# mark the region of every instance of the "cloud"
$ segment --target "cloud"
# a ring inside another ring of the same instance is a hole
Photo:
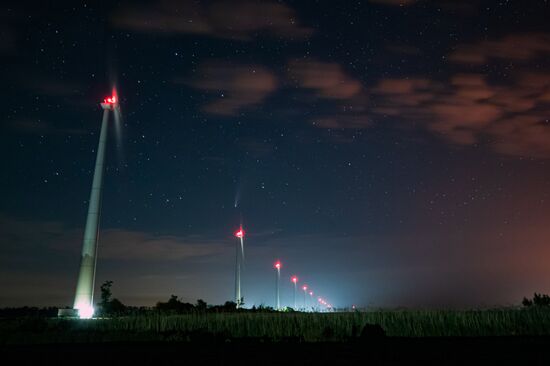
[[[27,77],[21,77],[22,83],[25,87],[41,95],[56,97],[61,96],[65,96],[78,95],[82,94],[82,86],[78,84],[57,80],[45,77],[35,77],[29,78],[27,74]]]
[[[268,0],[259,2],[248,0],[225,2],[227,1],[215,1],[207,5],[201,2],[189,1],[163,0],[153,5],[147,6],[137,6],[133,4],[122,8],[112,19],[114,25],[120,28],[141,32],[163,34],[191,34],[206,35],[218,38],[226,38],[246,40],[251,38],[259,33],[265,33],[278,37],[303,39],[309,37],[314,31],[310,28],[300,25],[293,10],[287,6],[278,2]]]
[[[550,73],[539,72],[519,73],[510,85],[496,85],[488,83],[484,75],[475,73],[454,75],[446,82],[423,79],[382,79],[372,90],[376,105],[373,111],[379,116],[394,116],[421,123],[421,125],[455,143],[467,145],[477,143],[485,140],[499,152],[505,154],[550,158],[550,126],[548,122],[548,116],[550,81]]]
[[[346,100],[358,95],[362,90],[362,86],[360,82],[346,74],[340,65],[336,63],[330,63],[313,60],[294,60],[289,63],[289,75],[300,87],[314,90],[319,97],[329,99]]]
[[[44,121],[38,118],[34,119],[26,118],[28,119],[20,119],[9,123],[9,127],[18,132],[19,133],[27,134],[44,135],[82,135],[88,133],[88,131],[84,129],[80,128],[65,128],[54,126],[51,122]]]
[[[370,0],[370,2],[375,3],[394,6],[403,6],[410,5],[418,1],[419,0]]]
[[[288,65],[288,76],[298,87],[312,91],[316,100],[328,102],[334,104],[332,107],[338,110],[336,114],[333,112],[322,113],[318,116],[311,119],[312,125],[322,128],[347,129],[348,128],[352,129],[363,128],[369,124],[365,111],[366,101],[366,96],[365,91],[361,82],[346,73],[340,64],[328,62],[324,62],[313,59],[291,60]]]
[[[471,0],[467,2],[460,2],[452,1],[444,2],[438,1],[437,6],[446,12],[451,14],[454,16],[474,16],[478,14],[479,4],[480,0]]]
[[[400,55],[407,56],[416,56],[421,55],[422,52],[420,48],[411,45],[401,44],[388,44],[385,48],[389,51]]]
[[[190,82],[190,85],[200,90],[215,93],[215,100],[206,105],[203,109],[208,113],[229,116],[236,115],[245,108],[261,103],[269,94],[276,90],[277,86],[277,79],[269,70],[261,66],[255,65],[232,65],[222,62],[209,62],[202,65],[199,71],[200,76]],[[185,80],[175,80],[178,82],[188,83]]]
[[[0,27],[0,54],[7,54],[15,49],[16,39],[15,32],[5,24],[1,24]]]
[[[215,255],[223,251],[225,247],[224,242],[212,240],[197,236],[180,237],[165,235],[154,235],[146,232],[121,229],[105,229],[100,232],[100,245],[98,253],[99,258],[114,260],[178,261],[196,257]],[[75,263],[78,262],[82,238],[82,230],[69,227],[60,222],[54,221],[26,220],[11,218],[5,215],[0,215],[0,240],[3,244],[2,253],[12,253],[11,261],[24,260],[33,251],[40,253],[40,258],[46,259],[60,255],[65,256],[75,256]],[[39,257],[31,260],[38,261]]]
[[[131,231],[119,229],[105,230],[102,234],[102,246],[100,256],[105,259],[128,260],[165,261],[165,260],[174,261],[183,260],[195,257],[200,257],[214,255],[221,253],[226,247],[223,242],[208,240],[204,238],[191,236],[185,237],[154,235],[148,233]]]
[[[187,281],[201,281],[201,288],[212,282],[219,287],[228,271],[224,268],[233,264],[228,254],[235,248],[223,238],[219,240],[196,235],[180,236],[154,234],[146,232],[116,228],[101,230],[98,252],[98,271],[96,281],[96,292],[102,281],[115,280],[116,296],[124,301],[128,300],[150,305],[172,293],[186,293],[191,300],[205,295]],[[54,220],[21,219],[0,213],[0,285],[5,290],[0,297],[0,305],[63,305],[71,303],[80,259],[83,231]],[[208,276],[201,277],[207,270]],[[191,279],[181,281],[187,276]]]
[[[361,129],[366,127],[370,124],[369,120],[366,115],[347,115],[336,115],[322,116],[314,119],[312,123],[315,126],[320,128],[341,129]]]
[[[497,40],[486,40],[471,44],[463,44],[458,46],[449,56],[449,60],[455,63],[464,64],[482,65],[492,60],[490,59],[523,62],[535,59],[538,55],[550,54],[550,34],[540,33],[526,33],[522,34],[515,34],[507,36]]]

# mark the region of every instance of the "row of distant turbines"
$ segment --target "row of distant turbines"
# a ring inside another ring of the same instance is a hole
[[[234,234],[237,239],[235,277],[235,302],[238,309],[243,305],[243,298],[241,290],[241,274],[242,262],[244,259],[244,242],[245,232],[241,224],[241,226]],[[274,264],[274,268],[276,271],[276,283],[275,298],[276,310],[281,310],[280,299],[280,288],[282,263],[278,259]],[[312,309],[315,307],[315,303],[313,299],[314,293],[312,289],[306,284],[302,284],[301,289],[303,292],[303,305],[302,309],[307,310],[307,299],[309,294]],[[291,275],[290,280],[293,284],[293,309],[298,309],[297,299],[298,285],[298,277],[295,275]],[[333,306],[320,296],[317,299],[319,307],[325,307],[330,311]]]
[[[121,116],[118,96],[115,89],[113,94],[105,99],[100,105],[103,110],[103,115],[96,158],[93,180],[83,240],[80,269],[77,284],[73,309],[59,309],[59,316],[77,316],[81,318],[92,318],[94,314],[93,297],[97,259],[97,252],[100,216],[103,186],[103,178],[109,114],[113,113],[116,125],[120,124]],[[242,307],[243,301],[241,290],[241,271],[244,259],[244,239],[245,233],[242,226],[234,233],[238,239],[237,246],[235,276],[235,301],[237,308]],[[274,265],[276,272],[276,309],[281,311],[280,300],[280,283],[282,263],[278,260]],[[304,295],[303,308],[306,308],[307,297],[308,293],[313,304],[314,293],[305,283],[301,287]],[[297,309],[298,276],[292,275],[291,280],[294,286],[294,309]],[[319,308],[324,307],[329,310],[333,308],[324,298],[317,298]]]
[[[301,285],[301,289],[303,292],[303,310],[307,309],[307,299],[309,294],[311,308],[315,308],[314,295],[314,291],[306,284]],[[280,278],[281,274],[280,272],[282,265],[280,261],[275,261],[274,267],[276,270],[277,279],[276,284],[276,309],[280,311]],[[291,275],[290,280],[294,286],[293,298],[294,300],[294,309],[298,309],[297,308],[298,277],[295,275]],[[332,309],[332,305],[328,303],[321,297],[317,297],[318,304],[325,306],[328,310]]]

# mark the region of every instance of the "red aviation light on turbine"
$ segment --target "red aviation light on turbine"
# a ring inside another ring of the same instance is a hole
[[[278,270],[280,270],[282,266],[281,262],[280,261],[276,261],[274,265],[274,269],[275,268]]]
[[[239,238],[243,238],[245,234],[244,229],[243,231],[242,227],[237,231],[236,231],[234,235]]]
[[[296,276],[292,276],[291,279],[291,283],[292,281],[295,285],[298,281],[298,277]]]
[[[307,291],[308,287],[307,285],[303,285],[302,289],[304,290],[302,291]]]
[[[104,99],[104,103],[106,104],[110,104],[112,105],[116,104],[117,100],[116,96],[114,94],[113,96],[107,97]]]

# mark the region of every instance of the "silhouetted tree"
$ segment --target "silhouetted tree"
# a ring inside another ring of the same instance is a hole
[[[539,307],[549,307],[550,305],[550,296],[545,294],[541,294],[535,293],[531,301],[531,299],[524,298],[522,302],[523,306],[528,307],[534,306]]]
[[[237,306],[237,304],[235,302],[231,301],[226,301],[223,306],[223,310],[226,311],[231,312],[236,310]]]
[[[113,315],[116,314],[123,314],[126,310],[126,306],[119,300],[115,298],[109,302],[108,309],[108,313]]]
[[[108,280],[110,281],[106,281],[101,285],[100,289],[101,293],[101,299],[100,306],[102,307],[106,307],[111,300],[112,294],[111,288],[113,283],[113,281]]]
[[[191,312],[195,310],[195,308],[192,304],[186,303],[181,302],[176,295],[171,295],[170,299],[166,302],[158,302],[155,307],[156,310],[165,312],[178,313],[186,313]]]
[[[202,299],[198,299],[195,306],[197,310],[202,311],[206,311],[207,307],[207,303],[203,300]]]
[[[99,303],[100,311],[102,315],[120,315],[126,312],[126,307],[120,300],[116,299],[112,299],[112,289],[113,281],[106,281],[100,286],[101,296],[101,302]]]

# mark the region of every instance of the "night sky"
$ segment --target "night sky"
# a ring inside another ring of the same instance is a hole
[[[96,287],[106,280],[114,280],[113,296],[130,305],[151,305],[174,294],[191,303],[200,298],[214,304],[233,299],[236,231],[241,218],[246,229],[243,292],[246,305],[274,305],[275,279],[274,260],[282,260],[282,305],[291,305],[293,273],[336,306],[425,307],[433,306],[472,307],[519,304],[523,296],[550,291],[550,38],[549,1],[437,1],[391,0],[337,1],[164,1],[152,2],[14,2],[0,6],[1,95],[0,306],[72,305],[102,113],[98,103],[117,86],[124,123],[120,132],[110,125],[102,212]]]

